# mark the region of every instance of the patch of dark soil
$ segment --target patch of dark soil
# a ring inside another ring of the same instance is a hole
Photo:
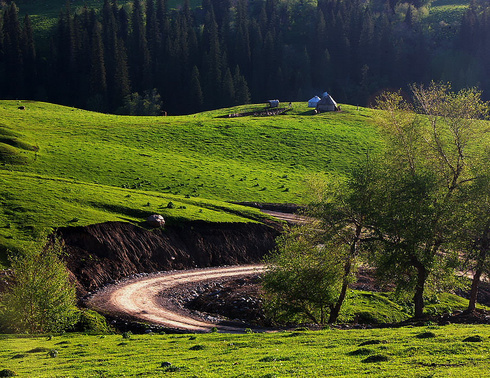
[[[107,284],[138,273],[188,269],[192,268],[255,263],[260,261],[265,254],[275,247],[275,238],[280,234],[280,228],[256,223],[211,223],[200,221],[194,221],[152,230],[148,230],[129,223],[119,222],[110,222],[82,227],[70,227],[59,229],[57,233],[62,239],[68,252],[67,265],[77,283],[78,295],[83,296]]]
[[[482,309],[477,309],[471,312],[460,311],[456,311],[451,314],[445,314],[429,319],[442,325],[453,323],[460,324],[490,324],[490,312]]]
[[[266,320],[262,304],[260,284],[260,280],[259,276],[249,276],[247,277],[220,282],[211,282],[191,290],[190,295],[183,305],[189,310],[213,314],[235,321],[262,326],[268,326],[270,325]]]

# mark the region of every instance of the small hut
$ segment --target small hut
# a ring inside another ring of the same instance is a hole
[[[335,101],[328,93],[329,92],[324,92],[321,99],[317,104],[316,107],[317,112],[339,111],[339,107],[338,105]]]
[[[277,99],[273,100],[268,100],[269,107],[271,108],[275,108],[279,107],[279,100]]]
[[[321,97],[315,96],[309,100],[308,103],[308,107],[311,108],[316,108],[318,102],[322,99],[319,98]]]

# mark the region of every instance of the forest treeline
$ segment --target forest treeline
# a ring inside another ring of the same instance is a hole
[[[14,2],[4,6],[0,19],[0,97],[5,98],[35,99],[106,112],[126,114],[159,114],[163,110],[171,114],[181,114],[277,98],[287,101],[303,101],[328,89],[339,102],[365,105],[382,90],[388,88],[405,88],[409,83],[436,80],[452,81],[454,88],[476,86],[483,90],[486,98],[490,98],[490,8],[484,0],[473,0],[458,25],[441,22],[429,25],[425,20],[429,5],[426,1],[412,0],[408,3],[391,0],[346,1],[340,0],[297,1],[289,0],[203,0],[201,7],[191,9],[188,0],[178,9],[168,9],[166,0],[135,0],[129,5],[121,6],[114,0],[105,0],[102,9],[83,8],[74,12],[68,5],[60,11],[57,27],[50,32],[48,48],[36,49],[33,26],[28,15],[19,20],[19,11]]]

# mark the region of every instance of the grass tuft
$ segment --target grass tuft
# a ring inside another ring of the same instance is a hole
[[[417,338],[422,339],[430,338],[434,338],[436,337],[435,333],[434,333],[430,331],[425,331],[427,332],[420,333],[416,335]]]
[[[361,348],[357,349],[348,353],[348,355],[354,356],[363,355],[370,355],[375,352],[371,349],[367,348]]]
[[[471,336],[464,339],[463,342],[483,342],[483,338],[481,336],[477,335],[473,336]]]
[[[388,357],[384,355],[379,354],[375,355],[372,355],[362,360],[363,363],[367,363],[384,362],[389,361],[389,357]]]

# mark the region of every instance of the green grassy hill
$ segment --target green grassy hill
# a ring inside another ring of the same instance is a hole
[[[487,376],[490,366],[488,355],[490,351],[490,328],[480,325],[451,325],[443,327],[431,326],[409,328],[358,330],[341,330],[333,329],[316,332],[303,331],[239,335],[214,333],[197,335],[134,335],[127,340],[118,335],[96,336],[67,334],[50,338],[42,337],[21,338],[14,336],[1,336],[0,370],[7,369],[22,376],[51,377],[97,376],[104,377],[139,376],[159,376],[169,374],[176,377],[281,377],[364,376],[403,377],[464,376],[480,377]]]
[[[227,114],[264,108],[264,105],[253,105],[176,117],[135,117],[100,114],[46,103],[23,101],[0,101],[0,225],[1,262],[5,263],[5,250],[36,238],[52,228],[70,225],[84,225],[111,220],[143,221],[149,213],[159,212],[171,219],[202,219],[214,221],[251,221],[261,217],[257,211],[223,202],[251,201],[285,203],[307,203],[307,181],[314,176],[325,180],[337,180],[366,150],[379,148],[380,141],[372,120],[373,110],[344,106],[343,112],[327,113],[313,116],[305,104],[296,103],[287,115],[272,117],[217,118]],[[172,209],[166,208],[170,201],[176,206]]]

